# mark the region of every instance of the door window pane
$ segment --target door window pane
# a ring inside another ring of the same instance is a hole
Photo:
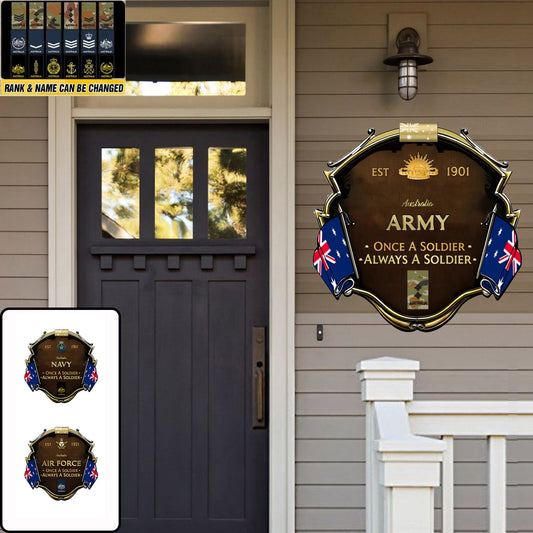
[[[140,182],[139,170],[140,152],[139,148],[102,148],[101,163],[102,174],[101,178],[102,194],[102,236],[109,238],[122,239],[139,238],[139,204]]]
[[[246,213],[247,209],[246,196],[247,191],[246,178],[246,163],[247,153],[245,148],[217,148],[213,147],[209,149],[208,162],[208,235],[209,239],[232,238],[246,238]]]
[[[155,148],[155,237],[161,239],[193,239],[193,148]]]
[[[172,81],[167,82],[163,81],[159,82],[141,81],[126,81],[125,94],[129,96],[244,96],[246,93],[246,83],[243,81]]]

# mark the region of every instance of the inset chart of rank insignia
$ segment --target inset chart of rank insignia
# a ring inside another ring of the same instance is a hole
[[[77,2],[55,1],[25,2],[2,0],[1,5],[1,94],[77,94],[121,94],[124,90],[125,66],[125,1],[97,2]]]

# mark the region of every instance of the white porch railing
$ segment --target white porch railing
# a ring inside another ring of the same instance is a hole
[[[361,381],[362,398],[366,405],[366,533],[434,533],[434,488],[439,486],[442,471],[442,533],[454,533],[454,505],[453,450],[454,436],[483,436],[488,440],[489,533],[504,533],[506,529],[506,436],[533,435],[533,402],[525,401],[413,401],[413,384],[419,365],[418,361],[385,357],[360,362],[357,366]],[[441,438],[429,438],[422,435]]]

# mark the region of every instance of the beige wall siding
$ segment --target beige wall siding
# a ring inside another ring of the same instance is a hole
[[[464,314],[453,319],[446,327],[431,333],[406,333],[398,331],[385,323],[377,314],[329,314],[299,313],[297,319],[296,382],[296,504],[297,532],[336,531],[351,532],[364,530],[365,480],[364,404],[360,401],[360,383],[355,371],[356,363],[362,359],[390,355],[420,360],[422,368],[415,381],[415,399],[463,399],[467,400],[510,399],[533,399],[533,360],[531,346],[533,314]],[[460,439],[455,446],[456,509],[455,516],[457,532],[488,530],[486,442],[480,439]],[[508,441],[508,531],[533,531],[533,439],[513,438]],[[324,341],[316,341],[316,326],[319,321],[324,324]],[[440,529],[440,494],[436,496],[436,528]]]
[[[364,417],[355,365],[362,359],[387,355],[420,359],[422,367],[414,386],[417,399],[533,399],[533,298],[533,2],[471,2],[455,1],[409,2],[297,0],[296,101],[297,114],[296,131],[297,318],[296,333],[296,459],[296,505],[297,531],[314,533],[363,531],[364,527]],[[379,132],[397,127],[400,121],[437,122],[440,126],[456,131],[467,126],[473,139],[495,157],[509,161],[513,175],[506,191],[515,207],[523,210],[517,229],[525,265],[501,301],[479,297],[468,301],[449,325],[433,333],[402,333],[387,325],[364,299],[355,296],[335,301],[313,268],[311,259],[318,227],[312,210],[321,206],[330,190],[323,176],[326,164],[351,150],[372,126]],[[419,77],[419,93],[413,102],[403,102],[396,93],[396,73],[381,65],[386,54],[387,14],[400,12],[428,14],[428,50],[435,60]],[[456,531],[487,531],[486,446],[483,440],[465,438],[456,443]],[[511,439],[508,444],[508,531],[533,531],[533,439]],[[324,324],[324,342],[316,341],[316,324]],[[440,529],[440,510],[436,510],[436,526]]]
[[[0,102],[0,294],[0,309],[16,306],[47,306],[47,115],[47,99],[43,97],[1,97]]]

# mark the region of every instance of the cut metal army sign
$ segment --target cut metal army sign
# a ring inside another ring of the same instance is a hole
[[[31,452],[26,459],[26,467],[24,475],[31,488],[43,488],[54,500],[68,500],[81,488],[91,488],[98,476],[96,465],[97,460],[92,453],[93,443],[87,439],[77,431],[66,427],[58,427],[52,430],[45,431],[29,444]]]
[[[92,355],[94,346],[89,343],[78,334],[67,330],[58,329],[42,335],[38,340],[29,346],[31,356],[26,362],[25,380],[32,391],[41,389],[52,401],[62,403],[70,401],[79,391],[92,389],[98,378],[96,367],[97,362]]]
[[[465,129],[459,135],[431,124],[401,124],[400,128],[377,135],[371,129],[367,139],[339,161],[327,163],[331,169],[324,173],[332,190],[322,210],[316,211],[320,229],[313,258],[314,266],[334,296],[358,294],[371,302],[385,319],[399,329],[429,331],[444,325],[468,299],[480,294],[500,298],[521,266],[521,257],[515,229],[520,213],[513,209],[503,190],[511,175],[506,162],[498,162],[470,139]]]

